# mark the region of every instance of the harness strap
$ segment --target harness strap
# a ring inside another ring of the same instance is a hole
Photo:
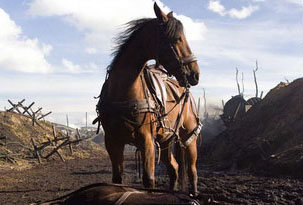
[[[143,192],[135,191],[128,191],[124,192],[120,198],[116,201],[115,205],[119,205],[123,204],[130,195],[134,193],[141,193]]]
[[[175,133],[174,133],[179,139],[178,133],[177,133],[181,124],[179,123],[181,123],[181,119],[183,115],[185,106],[186,102],[187,103],[189,96],[189,92],[188,88],[186,88],[185,93],[185,97],[180,111],[177,117],[177,119],[175,123],[175,129],[174,127]]]
[[[184,143],[185,146],[188,146],[200,133],[203,126],[201,122],[199,122],[196,128],[192,131],[190,136]]]
[[[107,108],[116,108],[112,110],[108,110],[109,111],[107,112],[112,112],[116,110],[118,112],[129,111],[135,114],[137,113],[144,112],[154,112],[155,110],[155,105],[153,101],[149,101],[148,99],[144,99],[140,100],[125,101],[113,102],[108,102],[110,101],[104,102],[104,107]],[[107,111],[105,108],[104,110],[102,109],[103,113]]]
[[[158,157],[157,164],[159,164],[161,159],[161,147],[159,143],[160,142],[155,141],[155,143],[158,153]]]

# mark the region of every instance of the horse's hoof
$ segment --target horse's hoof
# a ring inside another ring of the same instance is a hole
[[[197,199],[200,194],[199,192],[190,192],[189,196],[194,199]]]

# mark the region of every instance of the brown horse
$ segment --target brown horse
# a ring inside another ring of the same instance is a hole
[[[98,116],[94,123],[100,121],[105,132],[105,144],[112,163],[112,169],[113,173],[112,180],[113,183],[122,183],[123,163],[123,152],[125,144],[133,144],[138,147],[142,154],[143,172],[143,183],[145,187],[154,188],[155,184],[154,178],[155,158],[154,142],[157,133],[158,113],[154,103],[150,101],[142,80],[142,73],[147,61],[151,59],[155,59],[165,67],[168,73],[175,76],[179,82],[181,86],[196,85],[199,79],[199,68],[195,58],[190,49],[185,38],[181,22],[174,18],[172,12],[166,15],[161,10],[155,2],[154,9],[157,18],[153,19],[140,19],[128,23],[128,28],[119,38],[119,43],[112,62],[108,68],[107,78],[103,86],[97,108]]]
[[[128,186],[115,184],[100,183],[96,184],[89,185],[73,192],[53,200],[41,203],[35,203],[42,205],[91,205],[95,204],[110,205],[155,205],[159,204],[164,205],[180,205],[178,204],[187,205],[197,205],[204,204],[203,200],[201,196],[197,197],[200,199],[194,199],[190,197],[185,193],[170,191],[154,189],[133,188]]]

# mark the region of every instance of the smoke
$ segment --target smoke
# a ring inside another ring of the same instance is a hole
[[[202,144],[207,143],[205,144],[209,143],[218,135],[223,131],[226,129],[226,128],[223,122],[220,117],[220,116],[223,112],[223,108],[217,105],[213,104],[206,106],[206,111],[204,108],[203,113],[200,113],[201,118],[200,119],[203,125],[202,132],[201,130],[202,140]]]

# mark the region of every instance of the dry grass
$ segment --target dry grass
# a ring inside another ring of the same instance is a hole
[[[31,142],[31,138],[35,140],[36,145],[41,145],[41,143],[53,138],[52,123],[44,121],[39,121],[39,125],[35,124],[35,126],[32,125],[32,120],[26,116],[15,113],[12,113],[0,111],[0,136],[7,136],[7,142],[1,141],[0,150],[0,169],[26,169],[31,167],[38,162],[33,155],[33,146]],[[94,155],[103,156],[107,153],[102,147],[89,140],[85,140],[74,146],[72,155],[68,146],[63,147],[59,151],[65,160],[80,158],[88,158]],[[45,156],[53,150],[54,146],[49,146],[42,151],[42,156]],[[51,160],[60,160],[59,155],[55,154],[48,159]],[[64,137],[65,134],[57,130],[57,137]],[[60,141],[59,144],[63,142],[64,141]]]

